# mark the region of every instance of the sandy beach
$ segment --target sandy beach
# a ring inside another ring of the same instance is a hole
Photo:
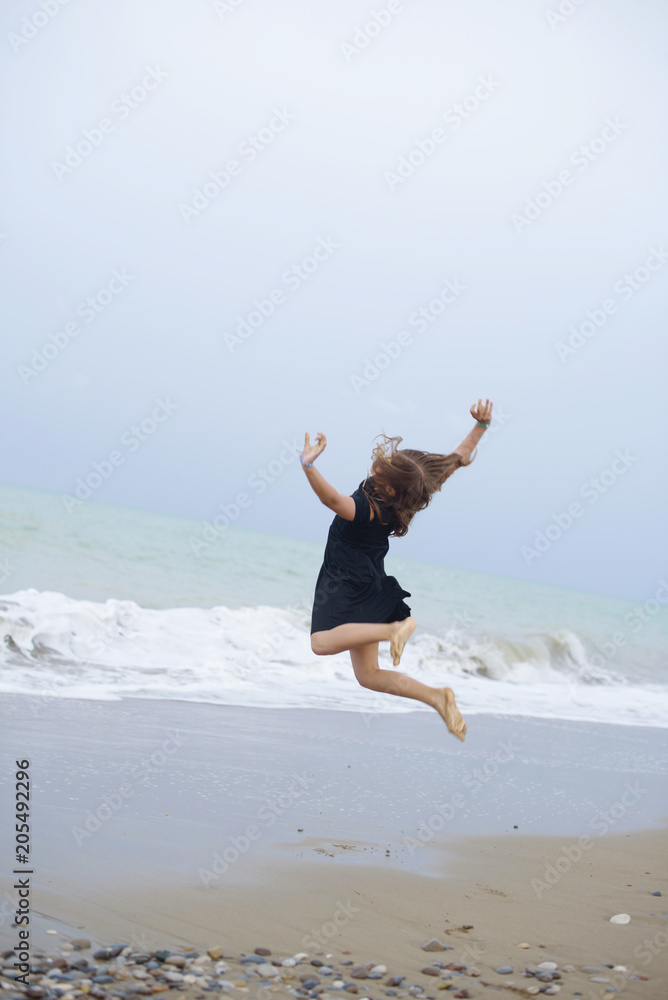
[[[551,988],[521,973],[546,961],[558,964],[562,996],[623,996],[662,1000],[668,995],[668,917],[665,899],[668,748],[664,730],[472,715],[464,746],[448,735],[438,716],[256,709],[134,699],[109,703],[16,696],[2,699],[3,795],[10,794],[14,759],[31,760],[32,911],[31,948],[54,955],[62,944],[85,936],[93,948],[121,941],[137,952],[216,948],[237,959],[261,945],[279,959],[306,952],[302,960],[383,964],[388,974],[357,992],[373,998],[385,995],[387,975],[402,976],[425,993],[448,987],[448,970],[432,980],[420,971],[433,960],[466,966],[454,986],[478,998],[494,987],[524,995],[529,987]],[[7,951],[16,943],[10,878],[4,878],[0,944]],[[13,830],[8,819],[1,833],[3,868],[11,869]],[[452,950],[427,955],[420,947],[433,937]],[[278,979],[271,991],[288,991],[300,983]],[[616,926],[609,917],[627,913],[631,922]],[[254,989],[254,980],[233,989]]]

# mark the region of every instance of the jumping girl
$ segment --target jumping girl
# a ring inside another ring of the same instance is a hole
[[[389,536],[404,537],[415,514],[428,506],[432,497],[455,470],[470,463],[477,444],[490,423],[493,403],[480,401],[469,410],[476,424],[459,446],[449,455],[397,448],[403,438],[382,436],[385,440],[374,448],[371,473],[351,496],[337,492],[312,465],[326,447],[325,434],[318,433],[312,446],[307,432],[301,461],[310,485],[322,503],[336,513],[330,527],[322,565],[316,585],[311,624],[311,648],[316,655],[330,655],[349,650],[356,679],[365,688],[422,701],[437,710],[451,732],[463,742],[467,729],[450,687],[433,688],[396,671],[380,669],[378,661],[379,642],[389,641],[394,666],[398,666],[404,647],[416,624],[404,599],[410,596],[393,576],[386,575],[383,562],[389,548]]]

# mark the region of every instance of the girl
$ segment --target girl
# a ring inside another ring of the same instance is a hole
[[[349,650],[357,682],[370,689],[422,701],[437,710],[451,732],[463,742],[467,729],[450,687],[433,688],[396,671],[378,668],[379,641],[389,641],[394,667],[399,664],[403,649],[416,624],[403,598],[411,596],[384,569],[384,558],[389,548],[389,536],[404,536],[415,514],[428,506],[433,495],[457,468],[470,464],[477,444],[491,422],[492,402],[479,400],[469,410],[477,424],[452,454],[445,455],[398,448],[402,437],[387,438],[374,449],[371,473],[351,496],[340,493],[315,469],[313,462],[326,449],[326,436],[318,432],[314,446],[306,433],[301,462],[310,485],[322,503],[336,513],[330,527],[323,562],[317,582],[311,622],[311,647],[316,655],[330,655]]]

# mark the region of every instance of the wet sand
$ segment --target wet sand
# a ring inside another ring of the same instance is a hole
[[[342,961],[347,950],[357,962],[379,962],[416,982],[429,958],[419,945],[436,936],[454,948],[436,957],[481,969],[481,979],[466,981],[471,997],[489,993],[483,982],[522,992],[533,981],[517,978],[524,965],[553,959],[561,966],[624,965],[623,996],[663,1000],[668,996],[667,799],[668,742],[662,730],[488,716],[472,716],[464,745],[449,734],[435,712],[388,716],[318,711],[249,709],[135,699],[116,702],[86,702],[11,696],[2,702],[3,796],[8,796],[14,758],[31,759],[33,864],[31,941],[36,949],[55,950],[61,942],[84,935],[100,945],[120,940],[142,950],[221,947],[225,954],[240,955],[262,944],[281,956],[322,951]],[[605,987],[579,971],[571,973],[561,995],[604,996]],[[13,947],[11,880],[4,879],[0,945]],[[2,859],[13,857],[9,821],[0,832]],[[608,918],[623,911],[632,917],[627,925],[612,925]],[[515,974],[501,977],[494,969],[511,964]],[[376,984],[372,997],[384,995],[385,986]]]

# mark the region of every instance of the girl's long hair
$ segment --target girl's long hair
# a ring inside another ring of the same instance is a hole
[[[428,506],[434,493],[440,490],[443,484],[455,470],[472,462],[472,458],[467,462],[456,452],[447,455],[410,449],[398,449],[402,437],[392,437],[382,434],[382,441],[373,449],[373,465],[375,470],[362,487],[374,512],[374,517],[379,523],[392,525],[391,535],[400,537],[405,535],[415,514]],[[379,508],[379,502],[383,505],[384,519]]]

